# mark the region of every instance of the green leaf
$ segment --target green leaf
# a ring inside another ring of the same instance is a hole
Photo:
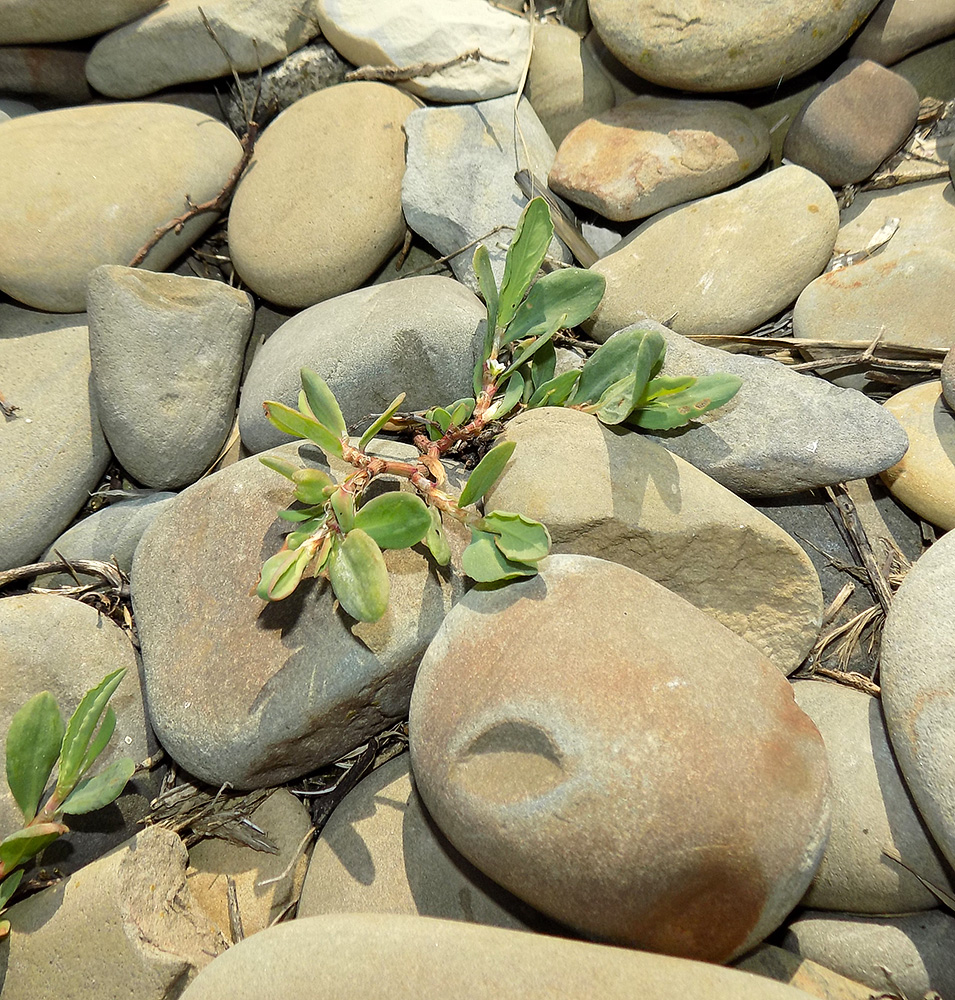
[[[81,765],[80,775],[85,774],[108,744],[115,730],[116,722],[116,715],[112,708],[107,706],[101,726],[90,743]]]
[[[742,385],[742,379],[724,372],[698,378],[694,384],[685,390],[668,395],[662,394],[650,400],[633,411],[627,421],[630,425],[652,430],[670,429],[684,425],[694,418],[726,404],[736,393]]]
[[[315,517],[303,522],[300,527],[286,536],[285,543],[286,547],[291,550],[297,550],[322,527],[327,523],[327,516]]]
[[[0,941],[9,934],[11,927],[10,920],[0,920]]]
[[[399,549],[415,545],[423,539],[431,526],[431,516],[428,508],[421,498],[413,494],[399,491],[392,491],[377,496],[365,503],[357,512],[354,525],[369,535],[381,549]]]
[[[295,499],[305,504],[316,505],[323,503],[325,499],[324,489],[333,484],[331,477],[322,470],[313,468],[300,468],[294,474],[292,479],[296,486],[294,493]]]
[[[542,385],[555,377],[556,363],[556,352],[552,342],[547,342],[539,351],[535,353],[530,363],[529,381],[531,394]]]
[[[635,402],[635,396],[639,395],[637,391],[637,380],[635,375],[631,374],[608,387],[597,403],[587,405],[586,410],[593,413],[603,424],[614,425],[620,423],[634,410]]]
[[[562,406],[573,390],[580,375],[580,370],[570,370],[544,383],[533,393],[527,404],[528,409],[544,406]]]
[[[482,363],[490,356],[498,315],[499,295],[497,285],[492,271],[488,251],[482,243],[475,251],[472,259],[472,263],[481,293],[485,301],[487,309],[487,328],[482,359]]]
[[[24,872],[22,868],[5,877],[0,884],[0,913],[4,910],[18,887]]]
[[[15,832],[0,842],[0,862],[8,872],[24,861],[34,856],[69,830],[64,824],[57,822],[46,822],[33,825]]]
[[[659,376],[649,381],[640,400],[641,404],[650,400],[668,396],[681,392],[697,383],[697,378],[690,376],[671,377],[667,376]]]
[[[292,463],[282,459],[266,455],[259,455],[259,462],[276,472],[291,480],[293,479],[296,472],[300,470],[300,467]]]
[[[330,504],[342,533],[346,534],[353,529],[355,518],[356,504],[354,495],[339,487],[330,497]]]
[[[136,762],[129,758],[123,758],[113,762],[100,773],[81,781],[60,807],[61,813],[74,815],[88,813],[106,806],[119,797],[135,770]]]
[[[372,622],[379,620],[386,611],[390,592],[390,583],[386,566],[381,550],[372,538],[363,530],[356,528],[349,532],[340,544],[333,545],[329,562],[329,578],[335,594],[344,610],[359,621]]]
[[[539,522],[518,513],[493,511],[480,520],[475,527],[494,535],[495,544],[509,560],[528,563],[536,562],[545,557],[550,549],[551,539],[545,526]]]
[[[342,441],[324,426],[317,421],[283,404],[273,401],[265,401],[263,405],[268,419],[277,429],[297,437],[307,438],[319,446],[326,454],[341,457],[343,452]]]
[[[340,407],[332,391],[324,379],[311,369],[303,367],[300,372],[303,389],[311,412],[316,420],[339,437],[347,436],[347,427]]]
[[[397,411],[405,399],[406,394],[402,391],[389,405],[386,409],[369,427],[361,436],[358,447],[359,451],[364,451],[368,444],[387,423]]]
[[[276,601],[287,598],[296,588],[300,582],[310,560],[307,550],[301,551],[284,548],[267,560],[263,565],[256,593],[261,600]]]
[[[42,795],[59,755],[65,728],[54,696],[47,690],[28,700],[14,715],[9,727],[6,740],[6,769],[7,783],[27,823],[35,816]]]
[[[561,326],[575,327],[588,318],[599,304],[605,291],[606,281],[602,274],[578,268],[568,268],[545,274],[531,287],[524,302],[520,305],[506,331],[502,345],[525,337],[539,335],[552,328],[556,320]]]
[[[658,332],[645,330],[622,330],[615,334],[592,355],[583,366],[577,389],[570,402],[574,406],[596,403],[611,386],[632,374],[643,378],[640,388],[640,395],[647,380],[665,352],[665,341]]]
[[[442,407],[434,407],[430,412],[430,419],[434,420],[438,425],[442,435],[446,433],[452,422],[452,418],[450,412],[446,409]]]
[[[515,442],[508,441],[496,445],[487,452],[471,473],[467,481],[458,501],[458,507],[463,508],[480,500],[501,475],[515,448]]]
[[[502,374],[502,379],[529,361],[531,357],[546,347],[562,324],[562,320],[557,320],[553,328],[536,338],[525,341],[522,347],[514,356],[512,361]]]
[[[73,788],[81,773],[82,766],[94,732],[107,706],[108,702],[125,675],[126,669],[122,668],[109,674],[95,687],[86,693],[68,723],[63,738],[59,762],[56,789],[56,797],[62,801]]]
[[[498,306],[497,327],[506,328],[514,316],[516,310],[538,272],[546,253],[553,234],[553,225],[548,207],[543,198],[533,198],[524,209],[507,253]]]
[[[538,568],[534,565],[508,559],[495,543],[496,535],[471,527],[472,540],[462,554],[462,569],[470,577],[478,582],[490,583],[519,577],[536,575]]]
[[[424,542],[431,552],[438,565],[448,565],[451,558],[451,551],[443,527],[440,513],[436,508],[428,507],[431,524],[424,538]]]
[[[304,509],[296,509],[279,511],[277,516],[281,519],[292,522],[302,522],[317,518],[323,514],[323,506],[312,506]]]
[[[524,379],[518,372],[514,372],[502,386],[503,394],[495,399],[486,411],[485,416],[487,420],[502,419],[521,401],[524,385]]]
[[[470,419],[477,401],[473,398],[469,397],[457,401],[449,406],[449,410],[451,414],[451,425],[457,427],[463,426]]]

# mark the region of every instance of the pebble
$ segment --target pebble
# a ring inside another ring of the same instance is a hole
[[[620,104],[581,123],[562,141],[548,179],[551,190],[616,222],[643,218],[662,210],[725,189],[758,169],[769,153],[769,133],[764,123],[745,107],[726,101],[703,101],[644,97]]]
[[[517,116],[521,132],[520,156],[515,145],[514,98],[506,97],[470,105],[421,108],[407,118],[407,167],[402,186],[402,203],[408,226],[444,254],[457,254],[449,261],[457,279],[476,291],[478,287],[472,265],[473,247],[459,253],[462,247],[476,240],[485,243],[497,283],[502,281],[506,248],[527,200],[514,180],[515,164],[529,168],[535,176],[546,179],[557,150],[530,104],[522,98]],[[554,237],[549,252],[556,259],[570,264],[570,252]]]
[[[4,915],[14,927],[0,956],[0,980],[7,995],[22,1000],[46,1000],[52,995],[71,1000],[89,996],[91,984],[100,997],[136,996],[137,1000],[165,1000],[174,996],[213,958],[228,948],[221,932],[209,921],[192,896],[187,872],[188,854],[178,834],[159,826],[149,826],[119,848],[73,875],[11,906]]]
[[[95,774],[117,759],[130,757],[139,763],[157,750],[157,744],[147,726],[136,653],[126,633],[93,607],[64,596],[27,594],[0,598],[0,730],[5,738],[0,747],[0,772],[6,767],[5,740],[14,714],[33,696],[46,689],[54,695],[64,720],[68,720],[87,691],[116,669],[125,668],[128,672],[110,701],[118,719],[111,742],[96,761]],[[134,778],[117,801],[89,824],[84,817],[66,817],[67,826],[80,828],[44,849],[42,864],[71,873],[123,842],[149,810],[149,802],[158,791],[158,780],[146,773]],[[6,837],[23,826],[23,816],[5,781],[0,792],[0,828]]]
[[[0,98],[0,112],[4,117],[0,121],[25,115],[37,113],[39,109],[27,102],[8,97]]]
[[[0,370],[3,379],[0,388],[7,402],[20,407],[15,418],[0,419],[0,467],[5,471],[0,482],[0,570],[31,563],[69,524],[93,491],[109,460],[109,451],[88,389],[91,367],[85,314],[47,316],[0,301]]]
[[[322,581],[306,582],[291,599],[266,605],[254,593],[262,563],[279,549],[288,525],[275,514],[292,503],[292,484],[253,458],[238,462],[185,490],[158,516],[142,538],[134,559],[131,587],[152,724],[162,744],[176,762],[194,776],[217,787],[226,781],[239,790],[280,784],[332,762],[406,715],[414,673],[421,655],[462,586],[461,576],[437,577],[425,556],[413,549],[389,550],[384,558],[390,570],[391,600],[385,616],[377,623],[357,623],[336,606],[330,586]],[[327,468],[316,447],[294,442],[270,452],[287,460]],[[411,445],[382,442],[371,451],[407,461],[418,452]],[[449,531],[449,540],[460,558],[461,539]]]
[[[885,409],[856,390],[836,388],[825,381],[796,372],[774,360],[722,351],[687,339],[658,324],[640,324],[661,333],[668,345],[663,370],[665,375],[704,375],[722,372],[738,375],[744,384],[726,406],[698,418],[687,427],[648,436],[692,464],[724,486],[740,494],[763,497],[796,493],[802,490],[870,476],[886,469],[904,455],[908,442],[902,426]]]
[[[645,318],[666,324],[679,333],[742,335],[788,306],[829,261],[839,224],[838,208],[830,188],[816,174],[790,164],[727,191],[665,210],[645,221],[614,250],[591,268],[607,278],[606,294],[589,324],[590,335],[602,342],[618,330]]]
[[[93,96],[85,76],[86,51],[61,47],[21,46],[0,44],[0,91],[26,95],[38,95],[56,100],[58,103],[81,104],[90,100]]]
[[[922,816],[950,863],[955,863],[955,805],[950,764],[955,748],[955,623],[951,595],[955,582],[955,533],[948,534],[932,545],[910,570],[894,598],[883,631],[881,663],[882,700],[888,732],[903,775]]]
[[[229,217],[229,246],[236,271],[251,290],[276,304],[301,308],[352,290],[366,280],[400,244],[405,230],[401,207],[401,181],[404,170],[404,122],[418,102],[386,83],[354,82],[330,87],[297,101],[273,122],[257,142],[251,164],[236,189]]]
[[[89,0],[81,5],[65,5],[59,0],[13,0],[0,8],[0,36],[5,44],[34,44],[86,38],[103,32],[132,19],[158,6],[161,0]]]
[[[116,458],[134,479],[149,487],[163,490],[190,485],[215,461],[233,425],[245,347],[252,329],[253,309],[250,295],[221,282],[104,264],[90,275],[87,294],[93,392],[100,421]]]
[[[649,578],[618,564],[579,555],[553,555],[540,565],[540,575],[501,588],[472,589],[452,609],[421,661],[412,696],[409,726],[413,773],[422,798],[444,835],[476,866],[525,901],[589,937],[631,947],[722,963],[746,951],[778,926],[805,891],[823,851],[828,831],[828,779],[824,744],[815,727],[795,705],[789,683],[753,646]]]
[[[825,741],[831,781],[832,816],[830,836],[823,858],[802,904],[811,908],[866,914],[889,914],[931,909],[938,905],[938,898],[907,871],[886,857],[883,851],[892,851],[943,891],[954,892],[944,861],[917,813],[893,756],[878,700],[867,693],[836,683],[797,680],[793,685],[796,702],[814,723]]]
[[[734,968],[794,986],[821,1000],[872,1000],[872,992],[868,987],[847,978],[821,965],[773,945],[763,944],[734,964]]]
[[[400,392],[408,392],[402,410],[411,410],[446,404],[473,394],[472,375],[485,334],[486,309],[466,287],[447,277],[423,275],[361,289],[322,302],[293,316],[277,330],[258,351],[244,383],[239,411],[239,428],[245,448],[254,453],[285,443],[289,437],[268,422],[261,405],[267,399],[295,406],[301,384],[300,367],[310,366],[327,380],[341,406],[346,423],[356,431],[370,424],[370,416],[383,412]]]
[[[369,914],[344,914],[303,918],[281,924],[239,944],[211,963],[186,989],[181,1000],[216,1000],[227,995],[235,1000],[258,1000],[265,995],[308,996],[318,981],[330,995],[353,1000],[440,1000],[453,995],[471,1000],[581,1000],[598,995],[606,1000],[630,1000],[637,989],[642,1000],[670,1000],[675,995],[706,997],[710,1000],[809,1000],[805,992],[718,966],[553,937],[430,918]]]
[[[484,58],[459,61],[448,67],[400,83],[403,89],[424,99],[449,103],[487,100],[515,93],[521,80],[530,43],[529,21],[480,0],[457,0],[453,3],[436,3],[431,0],[403,0],[399,5],[390,0],[316,0],[321,32],[340,54],[356,65],[409,67],[424,64],[441,64],[478,49]]]
[[[811,282],[797,299],[793,316],[794,337],[835,341],[865,341],[867,346],[878,337],[886,343],[923,348],[948,348],[955,344],[955,253],[934,247],[909,249],[887,261],[878,253],[853,265],[828,272]],[[810,357],[822,356],[808,348],[807,353]]]
[[[873,61],[865,59],[848,59],[829,77],[797,114],[788,131],[782,153],[790,161],[814,171],[834,187],[862,181],[870,175],[882,161],[899,149],[915,125],[919,110],[919,97],[915,87],[904,78]],[[873,107],[880,108],[877,117],[870,114]]]
[[[142,96],[176,84],[225,76],[233,70],[249,72],[278,61],[310,40],[318,32],[315,0],[259,0],[253,5],[241,0],[205,0],[202,9],[217,36],[213,39],[193,0],[168,0],[138,19],[101,37],[91,50],[86,66],[87,79],[96,90],[110,97],[128,99]],[[228,60],[220,47],[228,51]]]
[[[565,25],[544,22],[536,26],[525,94],[555,146],[559,146],[567,134],[580,123],[613,107],[615,102],[614,89],[609,77],[575,31]]]
[[[955,410],[955,347],[952,347],[945,356],[940,372],[940,378],[942,386],[942,393],[945,400],[951,409]]]
[[[145,529],[162,510],[165,503],[174,497],[176,493],[157,491],[144,496],[109,505],[76,523],[56,538],[42,555],[38,561],[52,561],[60,556],[69,561],[82,559],[115,562],[126,575],[130,574],[135,549]],[[76,581],[69,572],[43,574],[37,578],[37,586],[51,588],[76,585]],[[77,572],[76,577],[82,583],[98,582],[99,578]]]
[[[308,810],[301,800],[286,789],[280,788],[265,794],[263,803],[249,813],[246,822],[251,839],[269,842],[275,851],[267,851],[215,837],[202,839],[189,850],[189,888],[198,905],[232,945],[236,943],[230,927],[229,880],[235,886],[235,905],[244,937],[261,932],[286,913],[300,894],[308,862],[301,849],[303,840],[310,833],[311,821]]]
[[[505,473],[486,495],[488,508],[518,510],[547,524],[555,551],[611,559],[658,581],[751,643],[788,675],[800,664],[818,636],[822,610],[820,583],[811,562],[795,540],[749,505],[686,462],[639,434],[620,434],[589,415],[562,407],[529,410],[509,422],[504,434],[518,445]]]
[[[715,10],[709,0],[687,0],[676,10],[661,11],[652,6],[637,6],[630,0],[590,0],[590,12],[597,32],[614,55],[637,75],[667,87],[697,91],[731,91],[775,85],[814,66],[839,47],[876,6],[879,0],[849,0],[835,4],[822,0],[772,0],[762,5],[759,18],[752,18],[750,10],[729,3]]]
[[[439,830],[421,802],[410,773],[409,756],[404,753],[364,778],[336,807],[312,853],[297,910],[298,918],[337,913],[366,913],[419,915],[513,929],[565,934],[521,900],[502,889],[460,855]]]
[[[955,9],[948,0],[883,0],[855,38],[849,52],[852,57],[873,60],[886,66],[892,65],[916,50],[955,34]]]
[[[955,995],[955,965],[951,962],[955,948],[955,918],[940,910],[893,917],[870,917],[847,914],[832,914],[806,910],[790,924],[783,947],[811,959],[852,979],[867,985],[873,990],[895,996],[902,992],[906,998],[929,998],[932,989],[945,998]]]
[[[893,71],[904,77],[916,87],[921,98],[947,95],[955,91],[955,37],[918,51],[892,66]]]
[[[4,217],[6,238],[0,246],[0,289],[26,305],[57,312],[77,312],[85,309],[86,284],[91,271],[101,263],[127,264],[158,226],[184,212],[187,197],[198,203],[216,196],[241,155],[240,143],[226,126],[202,114],[177,106],[155,103],[120,104],[75,107],[17,118],[4,125],[4,155],[0,163],[0,216]],[[213,224],[217,215],[209,211],[187,222],[180,233],[169,232],[144,259],[143,266],[162,271]]]
[[[881,477],[896,498],[921,517],[945,531],[955,528],[955,416],[941,397],[941,381],[931,381],[914,385],[891,397],[883,406],[898,419],[909,439],[909,448],[899,462],[882,472]]]

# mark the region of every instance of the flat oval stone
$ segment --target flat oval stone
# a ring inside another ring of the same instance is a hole
[[[883,406],[898,419],[908,436],[910,446],[900,461],[880,474],[883,481],[895,497],[921,517],[946,531],[955,528],[955,414],[947,407],[941,395],[941,381],[930,381],[912,386],[891,397]]]
[[[879,5],[855,38],[849,52],[852,57],[873,60],[887,67],[896,63],[908,54],[955,33],[955,8],[946,0],[922,0],[918,3],[905,2],[905,0],[888,0]]]
[[[595,27],[611,52],[637,75],[667,87],[699,91],[730,91],[774,85],[819,63],[842,44],[875,7],[879,0],[850,0],[836,3],[831,0],[774,0],[760,5],[759,18],[746,6],[725,3],[716,7],[708,0],[685,0],[678,8],[662,10],[635,0],[590,0],[590,11]]]
[[[818,636],[823,606],[819,579],[808,557],[795,540],[765,516],[677,456],[639,434],[606,427],[589,414],[565,408],[549,407],[526,411],[507,423],[505,436],[518,444],[504,474],[487,494],[488,509],[515,510],[542,521],[550,530],[554,551],[607,558],[638,571],[663,584],[753,644],[787,674],[799,665]]]
[[[943,860],[915,808],[892,753],[878,698],[837,683],[796,680],[793,685],[796,702],[813,721],[825,741],[831,779],[832,827],[825,853],[802,905],[820,909],[869,914],[904,913],[935,908],[939,900],[912,875],[882,853],[893,850],[925,878],[946,892],[954,891]]]
[[[285,0],[258,0],[254,5],[226,0],[206,0],[202,8],[216,32],[216,40],[210,34],[193,0],[166,0],[154,11],[100,38],[93,47],[86,62],[87,79],[100,93],[117,98],[136,98],[177,84],[226,76],[233,70],[252,72],[276,62],[300,47],[317,33],[314,0],[299,4]],[[220,43],[228,53],[227,60]]]
[[[951,778],[951,761],[955,751],[955,614],[951,598],[955,582],[955,532],[950,532],[930,547],[912,567],[895,596],[883,629],[881,664],[882,698],[888,732],[902,773],[921,814],[950,863],[955,863],[955,792]]]
[[[722,963],[754,946],[776,927],[804,893],[819,860],[828,834],[828,778],[824,745],[815,727],[794,703],[790,686],[778,669],[749,644],[673,593],[627,567],[585,556],[555,555],[540,564],[540,575],[499,588],[470,590],[447,616],[422,661],[413,690],[409,725],[413,772],[423,801],[445,835],[467,859],[514,894],[585,935],[622,945]]]
[[[617,222],[646,217],[669,207],[720,191],[755,171],[768,156],[770,142],[768,129],[750,109],[727,101],[701,101],[642,96],[584,120],[563,139],[549,176],[549,187],[558,194]]]
[[[591,267],[607,279],[606,293],[588,326],[595,339],[603,342],[618,330],[645,318],[666,324],[677,332],[697,334],[742,334],[754,328],[790,304],[829,261],[839,224],[839,212],[831,189],[816,175],[800,167],[788,164],[733,189],[663,211],[647,220],[611,252]]]
[[[789,127],[782,154],[792,162],[813,170],[834,187],[863,181],[889,156],[900,147],[915,124],[919,110],[919,96],[914,86],[903,77],[870,60],[851,59],[844,61],[801,109]],[[873,107],[880,108],[877,117],[870,114]]]
[[[229,245],[236,271],[254,292],[282,306],[304,307],[355,289],[379,267],[400,242],[405,229],[401,206],[401,184],[404,171],[404,121],[419,103],[397,88],[381,83],[360,81],[332,86],[297,101],[272,122],[257,143],[251,163],[236,190],[229,216]]]
[[[20,407],[13,417],[0,420],[0,510],[0,569],[8,569],[29,563],[66,528],[88,499],[107,465],[110,455],[89,390],[91,365],[85,314],[63,316],[43,314],[0,302],[0,390],[9,404]]]
[[[85,310],[86,285],[90,272],[101,264],[128,264],[157,227],[186,211],[188,198],[197,204],[215,197],[242,155],[239,141],[225,125],[201,113],[183,107],[157,103],[120,103],[66,108],[19,118],[3,124],[3,157],[0,161],[0,212],[7,234],[0,247],[0,290],[30,306],[59,313]],[[216,221],[216,213],[207,212],[190,219],[180,233],[168,232],[144,259],[142,267],[162,271]]]
[[[254,458],[236,463],[184,490],[154,521],[141,540],[134,559],[131,584],[151,720],[165,749],[185,770],[217,787],[227,781],[239,789],[277,785],[331,762],[406,715],[415,670],[427,644],[462,587],[461,575],[440,576],[426,557],[413,549],[389,550],[385,555],[392,590],[388,610],[378,623],[357,622],[341,610],[325,580],[308,579],[287,600],[267,604],[254,594],[263,561],[279,550],[289,525],[276,514],[293,503],[293,484]],[[320,452],[310,444],[292,442],[273,453],[296,464],[328,469]],[[418,453],[411,445],[381,441],[369,446],[373,452],[407,461]],[[452,551],[461,554],[462,538],[447,528]]]
[[[438,829],[422,803],[411,776],[409,755],[404,754],[365,777],[335,808],[314,847],[299,900],[297,918],[336,913],[385,913],[428,916],[500,927],[554,933],[563,931],[521,900],[508,893],[463,858]]]
[[[28,44],[79,39],[99,34],[155,8],[163,0],[89,0],[80,5],[65,4],[60,0],[7,0],[0,9],[0,37],[5,45],[24,43]]]
[[[363,429],[373,416],[384,411],[401,391],[407,393],[402,409],[413,410],[448,404],[473,393],[472,374],[485,337],[486,309],[476,296],[461,284],[447,277],[423,275],[359,289],[314,305],[284,322],[258,351],[243,385],[238,424],[245,447],[254,453],[286,442],[289,437],[269,423],[261,406],[265,400],[274,400],[294,407],[301,387],[300,368],[311,367],[326,379],[339,402],[347,425]]]
[[[436,3],[431,0],[403,0],[399,5],[390,0],[317,0],[317,19],[324,37],[347,59],[356,65],[407,67],[423,63],[438,65],[453,61],[465,53],[479,50],[484,58],[459,61],[431,73],[398,83],[405,91],[432,101],[458,103],[491,99],[514,93],[519,87],[530,41],[529,22],[504,9],[479,0],[457,0],[453,3]]]

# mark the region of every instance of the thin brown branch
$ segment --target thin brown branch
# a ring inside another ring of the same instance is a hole
[[[128,586],[128,582],[118,567],[112,564],[94,560],[67,560],[62,559],[26,565],[0,572],[0,588],[10,583],[49,573],[68,572],[74,575],[78,572],[99,577],[115,589],[122,591]]]
[[[254,147],[259,131],[258,123],[250,122],[247,130],[241,141],[243,153],[241,158],[233,169],[222,188],[214,198],[194,205],[186,195],[189,206],[187,211],[159,226],[131,260],[129,267],[137,267],[167,233],[174,231],[179,235],[187,222],[201,214],[209,212],[221,213],[227,206],[238,182],[252,158]]]
[[[422,62],[403,67],[389,66],[375,66],[369,65],[358,68],[346,74],[344,78],[346,82],[359,81],[376,81],[392,83],[427,77],[459,64],[483,60],[507,65],[508,60],[486,55],[479,49],[474,49],[440,63]]]
[[[600,258],[583,235],[574,219],[549,188],[528,170],[523,169],[516,172],[514,176],[525,197],[531,199],[537,196],[544,198],[550,209],[556,235],[570,250],[582,267],[589,268]]]
[[[878,563],[864,527],[856,511],[854,502],[843,484],[832,487],[827,487],[826,492],[838,510],[846,529],[861,558],[874,591],[884,611],[888,613],[893,597],[893,592]]]
[[[747,345],[760,349],[774,347],[790,349],[815,348],[842,350],[857,348],[863,351],[871,346],[871,341],[863,340],[840,341],[815,338],[789,338],[755,337],[751,335],[687,335],[688,339],[700,343],[717,345],[721,343]],[[934,348],[888,343],[880,340],[875,353],[888,352],[940,360],[944,359],[949,348]]]

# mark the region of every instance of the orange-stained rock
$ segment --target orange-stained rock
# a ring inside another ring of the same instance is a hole
[[[412,697],[410,720],[412,765],[421,797],[444,834],[467,859],[518,897],[586,935],[613,943],[717,962],[727,961],[759,942],[783,920],[809,885],[828,833],[828,776],[823,739],[795,703],[789,683],[759,651],[676,595],[633,570],[587,556],[550,556],[538,576],[498,589],[473,589],[452,609],[422,660]]]

